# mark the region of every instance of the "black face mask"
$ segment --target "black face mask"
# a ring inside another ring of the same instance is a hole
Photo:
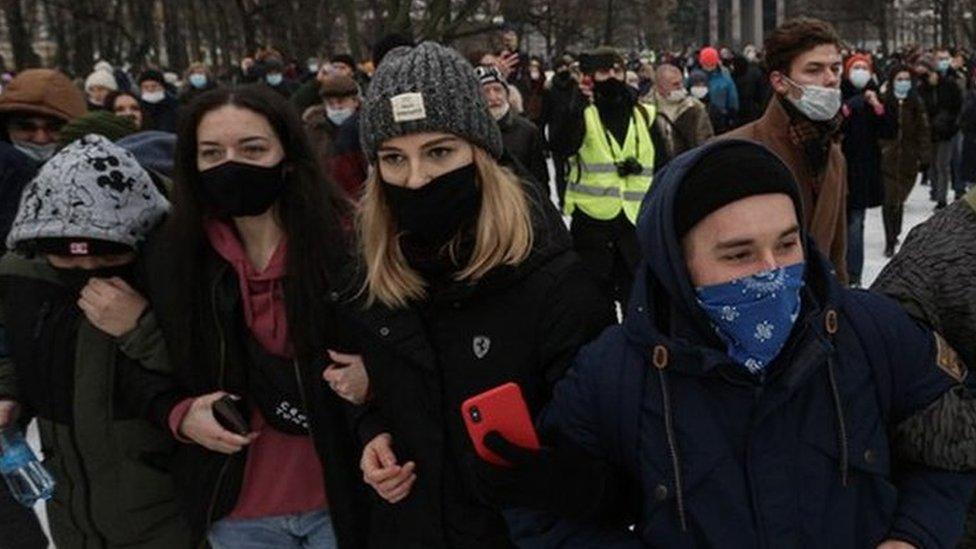
[[[93,269],[71,268],[63,268],[53,267],[56,273],[58,280],[71,292],[76,295],[80,293],[92,278],[99,278],[106,279],[117,277],[127,282],[129,285],[134,287],[133,280],[133,263],[128,263],[123,265]]]
[[[473,163],[433,179],[421,188],[411,189],[382,182],[383,187],[389,206],[397,224],[398,230],[419,244],[431,247],[443,245],[453,238],[465,224],[476,220],[480,210],[481,200],[481,193],[477,183],[476,169]]]
[[[631,94],[627,86],[627,84],[615,78],[610,78],[607,80],[599,82],[595,82],[593,88],[596,102],[603,102],[608,101],[613,102],[617,102],[631,99]]]
[[[267,167],[232,161],[203,171],[199,174],[205,201],[217,217],[239,217],[260,215],[268,210],[282,194],[285,184],[283,161],[273,166]]]

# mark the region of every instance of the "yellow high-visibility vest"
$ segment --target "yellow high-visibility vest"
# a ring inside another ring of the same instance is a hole
[[[605,129],[595,105],[591,105],[584,110],[585,132],[583,143],[576,156],[570,159],[570,168],[565,199],[565,213],[570,216],[577,207],[589,217],[600,220],[610,220],[616,218],[622,209],[630,223],[635,224],[641,203],[652,183],[655,153],[649,127],[657,113],[653,105],[635,106],[623,146]],[[622,177],[618,174],[617,164],[629,157],[634,157],[644,167],[641,174]]]

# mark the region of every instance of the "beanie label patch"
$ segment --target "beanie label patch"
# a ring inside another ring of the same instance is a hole
[[[89,254],[89,247],[87,242],[71,242],[69,249],[71,255],[76,256],[78,255],[85,256]]]
[[[425,107],[424,98],[421,93],[406,93],[395,96],[390,99],[394,122],[399,123],[427,119]]]

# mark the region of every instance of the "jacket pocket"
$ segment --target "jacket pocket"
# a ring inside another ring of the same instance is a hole
[[[887,531],[897,503],[897,490],[891,481],[891,455],[888,438],[883,423],[879,421],[853,425],[859,419],[863,422],[865,417],[853,418],[849,417],[843,440],[836,420],[814,424],[808,421],[802,434],[797,457],[798,468],[798,504],[800,515],[805,517],[802,528],[808,540],[825,540],[845,546],[873,546],[880,542]]]
[[[695,452],[685,444],[686,451],[679,456],[680,496],[667,443],[662,439],[653,447],[648,446],[649,441],[642,442],[644,460],[640,466],[641,490],[638,503],[641,513],[637,528],[643,540],[661,547],[738,547],[733,540],[741,540],[742,536],[731,532],[739,522],[734,518],[741,514],[740,499],[733,485],[741,476],[734,458],[716,452],[703,453]],[[682,532],[682,517],[687,528]]]
[[[176,501],[176,493],[171,471],[177,443],[167,434],[144,420],[127,420],[114,422],[112,428],[118,456],[118,504],[121,510],[137,511]]]

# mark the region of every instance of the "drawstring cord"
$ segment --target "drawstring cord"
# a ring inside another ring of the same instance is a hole
[[[842,486],[847,488],[849,471],[849,448],[845,417],[837,382],[834,358],[835,351],[831,350],[827,360],[827,372],[838,428],[838,441],[840,453],[840,473]],[[825,318],[825,327],[831,341],[838,330],[837,313],[832,309],[827,311]]]
[[[680,458],[674,431],[671,404],[671,397],[667,377],[665,371],[668,365],[668,350],[662,345],[656,345],[653,351],[653,363],[657,371],[661,388],[663,411],[667,442],[669,448],[674,479],[676,503],[682,532],[687,532],[687,525],[684,504]]]
[[[656,345],[653,350],[653,364],[657,372],[660,384],[665,428],[674,479],[676,504],[682,532],[687,532],[687,523],[684,502],[680,456],[673,425],[671,396],[666,371],[669,362],[668,349],[662,345]],[[840,453],[840,471],[842,487],[847,487],[849,475],[849,445],[844,412],[837,381],[833,349],[828,357],[827,372],[838,428],[838,441]],[[838,330],[837,312],[831,309],[827,313],[825,319],[826,330],[831,340]]]

